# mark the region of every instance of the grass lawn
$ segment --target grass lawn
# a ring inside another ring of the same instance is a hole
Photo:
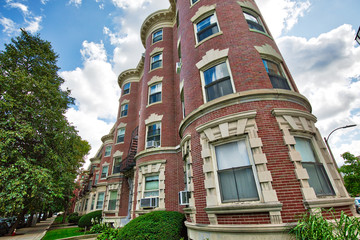
[[[84,232],[82,232],[78,231],[82,228],[76,227],[72,227],[74,228],[68,228],[56,229],[48,231],[47,231],[46,235],[41,239],[44,240],[52,240],[65,238],[75,236],[84,235]]]

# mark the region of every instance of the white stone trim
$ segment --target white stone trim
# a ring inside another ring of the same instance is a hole
[[[124,123],[122,122],[118,124],[117,129],[124,128],[126,128],[127,123]]]
[[[161,82],[162,82],[163,78],[164,77],[157,76],[153,76],[155,77],[152,77],[150,81],[147,83],[148,85],[149,86],[156,83]]]
[[[207,208],[212,208],[221,206],[226,208],[226,206],[234,205],[234,203],[222,203],[220,197],[220,190],[218,186],[216,164],[216,160],[214,151],[213,142],[216,142],[217,144],[231,140],[237,140],[246,136],[250,145],[250,149],[249,150],[251,153],[249,157],[253,156],[254,167],[256,170],[254,174],[257,183],[259,196],[260,200],[254,202],[259,203],[279,203],[276,192],[272,187],[272,177],[267,168],[267,161],[266,156],[262,151],[262,143],[257,133],[257,127],[255,119],[256,111],[248,111],[248,112],[232,114],[206,123],[199,126],[195,129],[200,133],[200,141],[202,148],[201,155],[203,159],[203,171],[205,176],[206,200]],[[272,223],[277,223],[281,222],[281,216],[278,208],[273,210],[278,214],[273,213],[271,219]],[[210,212],[208,214],[211,224],[217,224],[216,215]],[[231,213],[231,209],[227,212]],[[239,133],[244,136],[239,136]],[[248,203],[254,203],[253,201]]]
[[[191,22],[195,22],[204,15],[209,13],[210,11],[211,13],[215,11],[216,5],[216,4],[213,5],[203,6],[202,5],[191,19]]]
[[[199,69],[202,69],[207,65],[217,60],[227,58],[229,50],[229,48],[221,50],[217,49],[212,49],[206,52],[206,53],[198,63],[196,63],[196,67]]]
[[[163,52],[164,48],[155,47],[149,55],[152,56],[156,54],[157,53]]]
[[[158,122],[162,122],[161,121],[163,117],[163,115],[159,115],[155,113],[153,113],[145,120],[145,124],[146,126],[152,123]]]
[[[113,154],[113,158],[120,157],[122,157],[123,154],[124,153],[118,150]]]
[[[277,58],[278,61],[283,62],[283,58],[281,56],[272,46],[268,44],[265,44],[261,46],[255,46],[255,48],[261,55],[265,55],[270,56]]]

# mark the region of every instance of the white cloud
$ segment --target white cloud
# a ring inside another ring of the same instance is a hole
[[[304,13],[309,10],[311,4],[309,0],[276,0],[276,4],[274,0],[264,0],[260,1],[256,1],[264,17],[266,22],[270,29],[272,34],[275,38],[279,37],[283,32],[289,30],[297,23],[299,18],[304,16]]]
[[[21,10],[24,14],[28,14],[29,13],[28,6],[25,5],[21,3],[9,1],[7,3],[9,4],[7,5],[13,8],[17,8]]]
[[[150,0],[130,0],[132,1],[126,0],[112,0],[113,4],[117,7],[119,8],[135,10],[136,9],[142,8],[153,1]]]
[[[111,64],[107,62],[106,52],[103,43],[96,43],[84,41],[81,51],[83,58],[83,67],[70,71],[65,71],[60,73],[61,77],[65,79],[64,88],[68,88],[72,90],[72,95],[76,100],[77,110],[71,109],[67,112],[67,116],[70,122],[73,122],[77,127],[82,138],[90,142],[92,149],[90,157],[93,157],[101,144],[101,137],[109,132],[117,117],[118,103],[120,92],[116,79],[118,75],[113,72]]]
[[[82,0],[69,0],[68,4],[69,3],[71,5],[73,5],[77,7],[81,6],[82,2]]]
[[[4,28],[3,31],[5,33],[9,36],[20,33],[19,32],[19,28],[17,27],[15,22],[8,18],[3,17],[0,19],[0,23],[3,27]]]
[[[355,123],[360,124],[360,114],[354,112],[359,112],[360,102],[359,94],[360,90],[360,48],[355,46],[354,40],[355,32],[350,25],[345,24],[327,33],[324,33],[315,38],[308,39],[297,37],[282,37],[277,40],[278,44],[289,67],[300,92],[308,98],[313,108],[313,114],[318,117],[318,121],[317,126],[325,137],[335,128],[349,124]],[[360,154],[358,145],[360,132],[357,127],[353,129],[340,130],[330,137],[330,144],[338,163],[342,164],[342,159],[338,156],[345,151],[349,151],[355,154]],[[355,133],[359,131],[358,135],[349,133]]]
[[[30,18],[30,20],[25,19],[25,21],[27,24],[28,25],[24,28],[29,32],[32,33],[32,34],[37,32],[42,29],[40,24],[42,20],[42,17],[41,16],[37,16],[37,17]]]

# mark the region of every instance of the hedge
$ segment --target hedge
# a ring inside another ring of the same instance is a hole
[[[124,226],[116,235],[116,239],[129,240],[178,240],[182,238],[187,239],[187,231],[184,223],[185,219],[184,214],[178,212],[166,211],[154,211],[138,217],[134,219]]]
[[[91,212],[85,215],[84,215],[79,219],[78,224],[79,227],[84,228],[86,227],[88,229],[93,225],[97,224],[98,223],[102,220],[102,211],[100,210],[98,211]],[[95,221],[97,222],[95,223],[92,222]],[[92,220],[93,219],[94,219],[93,221]]]
[[[71,213],[67,218],[68,223],[73,223],[78,224],[78,222],[81,217],[81,216],[78,215],[78,212],[73,212],[75,213]]]

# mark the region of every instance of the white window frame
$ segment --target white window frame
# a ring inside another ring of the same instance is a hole
[[[122,128],[118,128],[117,132],[116,143],[124,143],[126,131],[126,128],[124,127]],[[119,136],[123,136],[123,140],[121,141],[117,140],[119,139]],[[120,135],[120,131],[123,131],[123,134]]]
[[[205,87],[206,87],[205,81],[205,77],[204,72],[210,69],[211,68],[221,64],[225,62],[226,64],[229,75],[232,88],[232,93],[229,93],[231,94],[236,92],[235,86],[229,62],[227,58],[223,58],[214,61],[209,64],[208,64],[200,70],[201,79],[202,83],[202,88],[204,101],[205,103],[209,102],[207,99],[207,95]],[[227,95],[220,96],[222,97],[228,95],[230,94],[226,94]],[[212,101],[214,100],[218,98],[216,98],[211,100],[209,101]]]
[[[120,118],[125,117],[128,115],[128,103],[124,104],[121,105],[120,114]]]
[[[105,147],[104,157],[108,157],[111,156],[112,147],[113,146],[109,145]]]
[[[148,91],[148,105],[154,105],[152,104],[162,103],[162,82],[157,82],[149,86]],[[152,95],[151,94],[151,88],[157,86],[157,85],[161,85],[160,87],[160,91],[155,93],[153,94],[158,94],[160,92],[160,100],[158,101],[152,102],[151,104],[150,100]]]
[[[91,199],[92,203],[91,201],[91,206],[90,210],[94,210],[94,208],[96,205],[95,206],[96,197],[96,193],[92,195],[92,201]]]
[[[213,162],[213,166],[216,173],[214,174],[216,183],[217,191],[218,202],[222,204],[234,203],[243,202],[262,202],[262,193],[255,164],[254,161],[251,148],[249,142],[248,136],[244,136],[244,137],[222,141],[215,144],[211,144],[211,148],[214,161]],[[215,147],[234,142],[238,142],[239,141],[245,141],[247,151],[253,174],[256,187],[256,190],[258,194],[258,199],[247,199],[236,201],[223,201],[222,199],[222,195],[219,176],[218,173],[218,164],[216,156],[216,152]]]
[[[245,20],[247,23],[249,27],[249,30],[252,31],[262,33],[268,35],[268,33],[263,21],[262,20],[261,15],[260,15],[256,12],[252,10],[246,8],[242,8],[243,13]],[[251,21],[254,22],[253,20],[247,19],[245,14],[247,14],[251,16],[257,20],[256,24],[260,25],[263,29],[265,31],[263,31],[256,29],[251,28],[249,22],[247,21]]]
[[[200,1],[201,0],[190,0],[190,3],[191,7]],[[195,2],[194,3],[194,1],[195,1]]]
[[[102,171],[101,172],[100,179],[106,179],[108,175],[109,169],[109,165],[105,165],[103,166],[102,167]],[[104,178],[103,175],[105,167],[107,169],[105,173],[106,173],[106,175]]]
[[[196,19],[193,23],[193,25],[195,36],[196,46],[197,46],[210,39],[223,33],[221,31],[219,22],[215,10],[213,10],[206,13],[200,17]],[[212,16],[213,16],[214,16],[217,28],[218,28],[218,32],[215,33],[199,41],[198,35],[197,26],[200,22]]]
[[[293,91],[293,88],[288,76],[283,66],[283,65],[282,61],[277,60],[277,59],[266,56],[261,56],[261,59],[266,72],[272,85],[274,89],[281,89],[286,90]],[[285,79],[286,79],[286,83],[287,83],[290,89],[280,88],[275,88],[272,83],[271,80],[269,73],[266,68],[264,62],[264,60],[268,62],[271,62],[276,64],[280,71],[281,75],[273,74],[276,78],[276,76],[281,77]]]
[[[148,132],[148,127],[156,124],[159,124],[160,132],[159,146],[156,146],[158,147],[156,148],[161,147],[161,136],[162,136],[161,132],[162,126],[161,122],[153,122],[147,125],[146,126],[146,132],[145,145],[145,149],[147,149],[148,136],[149,130]]]
[[[315,159],[314,165],[315,167],[320,166],[323,168],[324,172],[326,175],[324,181],[328,183],[328,186],[332,192],[331,194],[317,194],[315,190],[310,184],[310,181],[309,183],[310,187],[312,187],[317,197],[329,197],[336,196],[336,188],[334,187],[334,183],[333,183],[327,168],[326,167],[319,151],[315,142],[312,137],[308,137],[303,135],[294,135],[295,140],[296,142],[296,138],[304,139],[308,141],[310,143],[312,151],[314,155]],[[302,159],[301,163],[303,168],[307,171],[309,176],[309,181],[311,176],[310,175],[306,168],[303,165],[305,163],[312,163],[314,162],[305,161]],[[296,143],[294,146],[296,151],[297,151],[301,154],[296,148]]]
[[[155,197],[159,198],[160,194],[160,181],[159,174],[153,174],[151,175],[145,175],[143,178],[144,184],[142,195],[143,193],[143,198],[154,198]],[[146,190],[146,181],[147,183],[146,179],[150,177],[153,177],[156,176],[158,177],[157,182],[158,180],[158,189],[156,190]],[[148,196],[146,197],[145,194],[147,192],[155,192],[153,191],[158,191],[158,195],[156,196]]]
[[[130,94],[131,84],[129,81],[128,83],[124,84],[123,91],[123,95],[125,95]],[[127,90],[128,90],[128,92],[124,92]]]
[[[113,165],[112,174],[118,174],[121,172],[119,171],[118,173],[114,173],[115,166],[116,160],[120,159],[119,163],[120,161],[120,165],[121,167],[122,157],[114,157],[113,160]]]
[[[103,209],[105,197],[105,192],[100,192],[96,195],[98,195],[97,198],[96,203],[96,207],[95,205],[96,210]],[[100,208],[100,205],[98,208],[99,203],[98,205],[99,201],[99,198],[101,194],[103,197],[102,203]]]
[[[113,191],[115,190],[110,190],[109,193],[108,197],[109,196],[107,207],[107,210],[110,211],[116,211],[117,207],[118,196],[118,192],[117,190]],[[114,209],[110,209],[111,193],[115,193],[116,194],[115,203],[115,207]]]
[[[163,66],[163,52],[157,52],[153,54],[150,58],[150,71],[151,71],[162,68]],[[155,68],[153,68],[153,63],[157,63],[155,62],[161,62],[160,66],[159,66]],[[160,56],[159,60],[155,61],[154,62],[154,58],[157,56]]]
[[[162,28],[155,30],[152,34],[152,44],[154,44],[163,40],[164,36],[163,35],[164,31],[163,33],[163,28]],[[158,40],[155,38],[159,37],[154,35],[158,33],[161,32],[161,39]]]

